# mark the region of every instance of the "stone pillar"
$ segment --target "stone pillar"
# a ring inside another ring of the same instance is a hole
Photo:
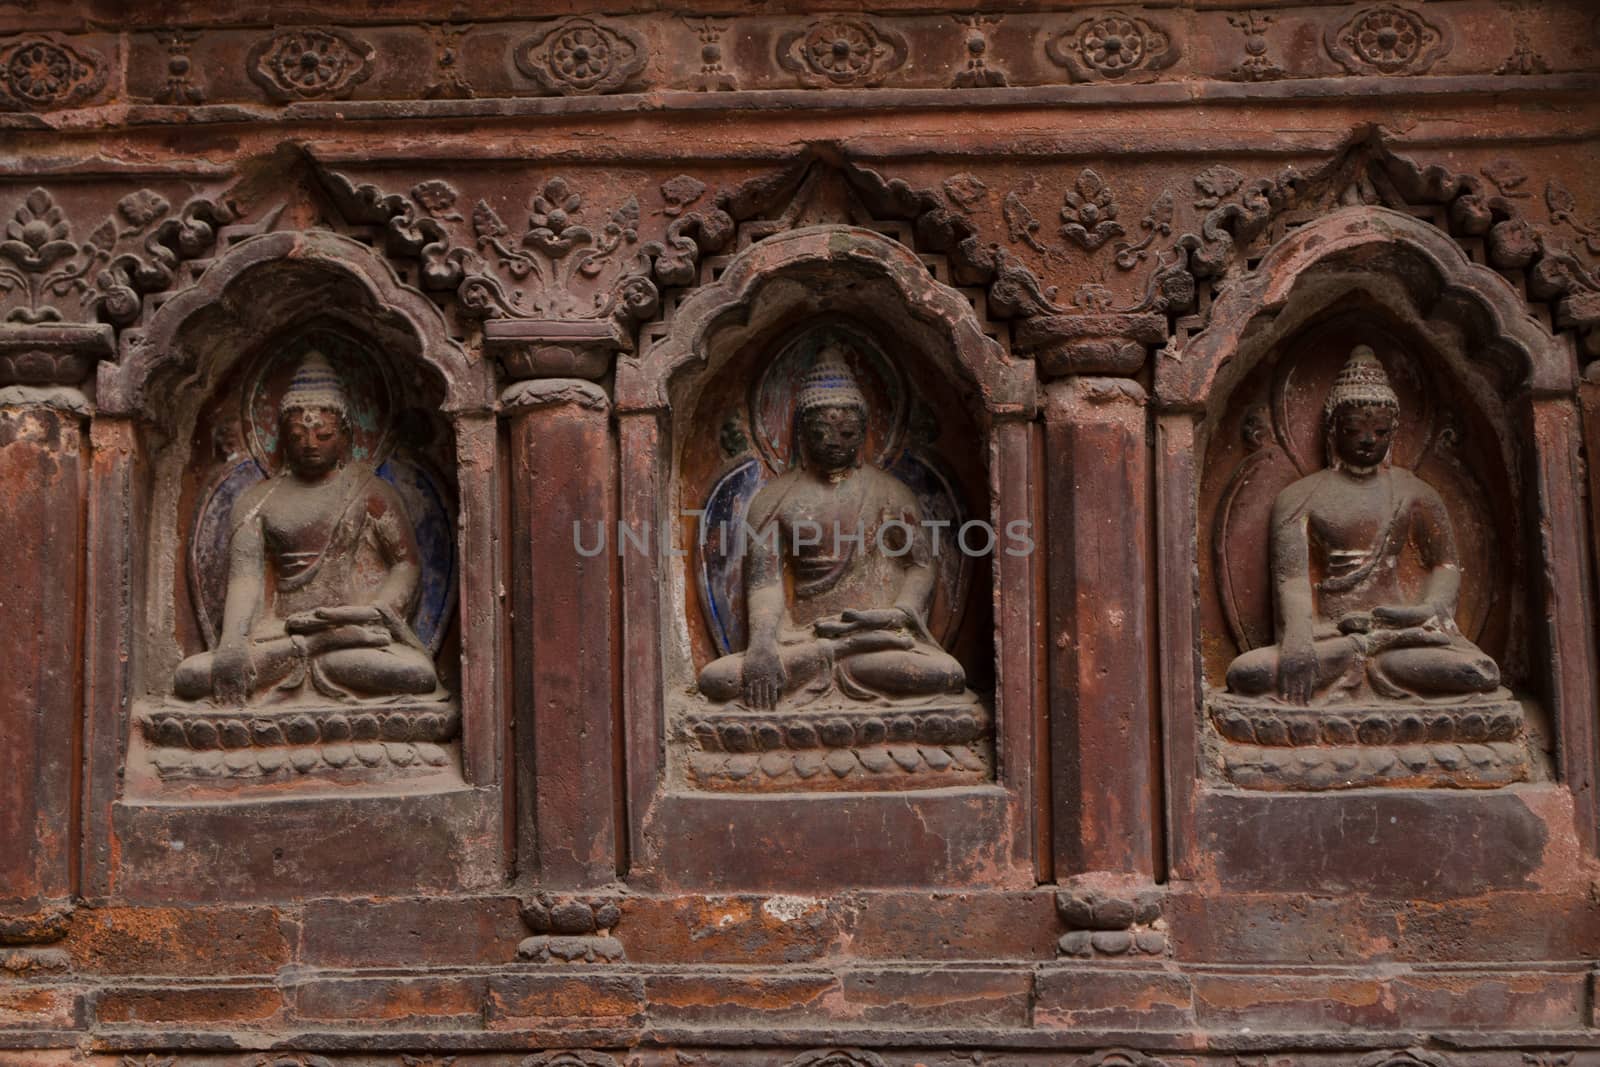
[[[615,613],[617,458],[610,428],[610,402],[601,386],[579,379],[543,378],[514,383],[502,396],[502,413],[509,423],[514,542],[511,546],[516,777],[519,876],[548,888],[581,888],[606,884],[617,878],[619,784],[617,776]]]
[[[1131,379],[1070,378],[1046,385],[1045,432],[1048,510],[1048,638],[1055,877],[1058,882],[1086,872],[1111,872],[1148,881],[1157,869],[1160,767],[1152,686],[1154,641],[1150,618],[1150,462],[1144,389]]]
[[[6,668],[0,672],[0,742],[6,750],[5,771],[0,776],[0,913],[10,942],[45,941],[61,936],[48,916],[64,906],[75,891],[74,855],[78,836],[77,797],[82,729],[84,506],[87,400],[74,386],[110,348],[110,327],[48,324],[0,327],[0,540],[7,564],[0,578],[0,645]]]

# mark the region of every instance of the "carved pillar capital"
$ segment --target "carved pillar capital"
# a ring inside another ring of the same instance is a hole
[[[1076,376],[1050,382],[1044,387],[1046,420],[1063,420],[1073,422],[1102,422],[1126,419],[1132,413],[1141,418],[1149,396],[1138,382],[1128,378]]]
[[[44,406],[80,415],[87,415],[91,407],[80,386],[93,375],[95,364],[114,355],[115,347],[112,327],[105,324],[7,323],[0,326],[0,406]]]
[[[571,405],[588,410],[606,412],[610,411],[610,401],[604,389],[590,381],[568,378],[535,378],[512,383],[500,395],[500,409],[503,416],[513,416],[539,408]]]
[[[606,374],[616,353],[629,347],[628,339],[613,319],[490,319],[484,325],[484,352],[497,360],[509,380],[556,378],[598,379]]]
[[[1017,323],[1015,330],[1015,350],[1020,354],[1034,356],[1040,377],[1047,379],[1078,374],[1134,374],[1142,368],[1152,347],[1164,343],[1167,333],[1166,317],[1154,312],[1096,312],[1092,313],[1032,316]]]

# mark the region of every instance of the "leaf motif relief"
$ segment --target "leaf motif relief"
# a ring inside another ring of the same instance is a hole
[[[497,214],[485,201],[480,199],[474,207],[472,218],[474,233],[480,239],[480,243],[508,236],[509,231]]]
[[[1041,225],[1016,192],[1012,191],[1007,193],[1002,203],[1002,214],[1007,226],[1008,237],[1014,243],[1024,243],[1037,252],[1046,253],[1047,249],[1036,237]]]
[[[1066,191],[1061,216],[1064,223],[1060,231],[1062,235],[1078,244],[1087,251],[1095,251],[1113,237],[1119,236],[1126,231],[1116,219],[1118,211],[1112,191],[1102,178],[1093,169],[1085,168],[1078,177],[1073,188]]]

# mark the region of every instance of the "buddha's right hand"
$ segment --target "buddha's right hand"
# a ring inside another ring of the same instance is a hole
[[[1308,705],[1316,689],[1318,670],[1318,661],[1313,647],[1309,642],[1285,645],[1281,648],[1278,667],[1278,689],[1280,697],[1287,702],[1299,705]]]
[[[746,704],[753,708],[768,710],[775,708],[787,680],[786,672],[776,647],[757,645],[747,649],[743,664],[743,681],[744,697]]]
[[[217,648],[213,655],[212,668],[212,686],[214,698],[220,706],[243,706],[248,700],[252,674],[249,650],[245,644],[225,643]]]

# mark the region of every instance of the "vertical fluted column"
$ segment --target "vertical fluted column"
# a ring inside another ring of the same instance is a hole
[[[617,877],[617,810],[618,806],[614,589],[617,461],[610,428],[610,403],[602,387],[585,380],[548,378],[515,383],[502,397],[502,412],[509,425],[511,464],[514,693],[520,870],[545,887],[576,888],[605,884]]]
[[[1134,381],[1115,378],[1072,378],[1047,385],[1045,410],[1049,572],[1049,684],[1052,747],[1055,869],[1057,880],[1093,870],[1148,877],[1156,870],[1159,800],[1156,706],[1152,697],[1153,635],[1150,620],[1150,463],[1144,390]]]

